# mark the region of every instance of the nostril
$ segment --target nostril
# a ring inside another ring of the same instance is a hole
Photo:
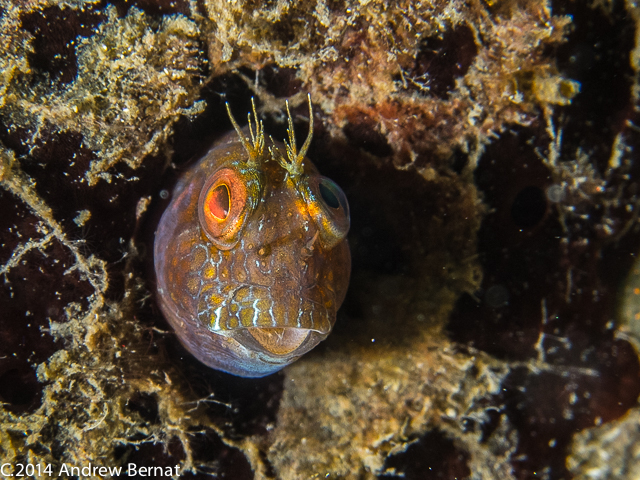
[[[305,246],[305,250],[306,249],[309,251],[313,251],[313,246],[317,240],[319,236],[319,231],[316,231],[316,232],[313,237],[309,240]]]

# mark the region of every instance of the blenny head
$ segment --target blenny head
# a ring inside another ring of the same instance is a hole
[[[349,227],[349,210],[345,195],[334,182],[318,174],[316,168],[305,156],[312,138],[313,120],[311,102],[309,98],[310,120],[309,135],[298,153],[288,104],[288,140],[283,144],[274,141],[266,148],[264,130],[252,101],[253,120],[249,113],[249,127],[241,129],[227,108],[237,138],[228,135],[188,172],[177,186],[174,199],[163,216],[156,236],[155,257],[161,307],[184,345],[205,364],[228,372],[246,376],[262,376],[278,370],[315,346],[328,335],[335,321],[337,310],[345,296],[350,270],[350,257],[346,237]]]

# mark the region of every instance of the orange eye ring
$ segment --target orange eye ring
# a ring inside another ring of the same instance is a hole
[[[233,247],[237,241],[237,236],[244,223],[248,192],[245,184],[241,177],[233,170],[229,168],[223,168],[212,175],[205,184],[200,195],[198,209],[200,223],[207,237],[220,249],[227,250]]]

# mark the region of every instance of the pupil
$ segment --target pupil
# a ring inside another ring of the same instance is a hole
[[[320,193],[325,203],[332,208],[337,209],[340,205],[338,198],[329,186],[325,185],[324,181],[319,183],[319,187]]]
[[[210,210],[212,214],[216,217],[220,219],[225,219],[228,215],[229,211],[230,203],[229,191],[227,185],[223,184],[217,186],[211,194],[209,205]]]

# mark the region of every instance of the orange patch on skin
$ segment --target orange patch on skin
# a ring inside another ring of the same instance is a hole
[[[211,279],[215,277],[216,275],[216,270],[215,266],[211,265],[210,265],[205,268],[205,269],[203,274],[205,279]]]

